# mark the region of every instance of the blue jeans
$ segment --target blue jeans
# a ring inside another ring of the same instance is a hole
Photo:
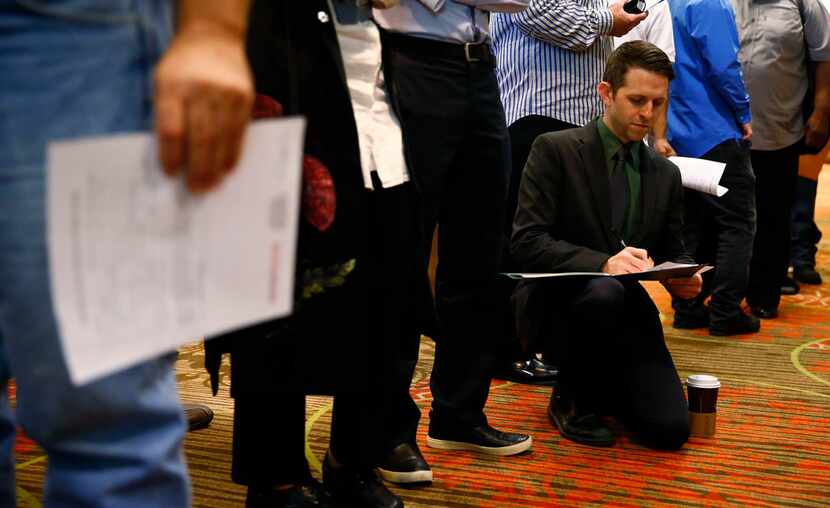
[[[45,150],[50,140],[150,129],[151,125],[151,70],[170,37],[171,14],[167,0],[0,0],[0,226],[0,507],[15,506],[13,442],[17,423],[44,449],[49,458],[44,497],[44,505],[56,507],[184,507],[190,504],[190,487],[181,447],[187,429],[176,392],[172,355],[150,361],[81,387],[71,385],[63,358],[50,294],[45,222]],[[17,379],[17,412],[11,411],[6,391],[9,378]]]

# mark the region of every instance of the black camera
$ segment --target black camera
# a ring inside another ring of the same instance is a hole
[[[623,10],[631,14],[639,14],[645,11],[647,4],[645,0],[629,0],[624,3]]]

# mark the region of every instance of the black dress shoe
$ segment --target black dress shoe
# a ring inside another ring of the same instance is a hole
[[[575,404],[567,401],[555,394],[551,398],[548,408],[548,416],[551,422],[559,431],[562,436],[575,442],[592,446],[606,447],[614,445],[615,437],[612,431],[596,413],[579,411]]]
[[[427,445],[433,448],[445,450],[463,450],[479,452],[487,455],[502,456],[508,456],[521,453],[531,448],[532,444],[532,437],[525,434],[501,432],[485,424],[473,427],[463,427],[441,426],[433,419],[430,424],[427,440]]]
[[[772,319],[778,317],[778,312],[777,308],[769,307],[759,307],[752,307],[752,313],[756,316],[761,319]]]
[[[494,376],[500,379],[508,380],[517,383],[524,384],[550,386],[555,384],[558,377],[558,367],[546,363],[534,356],[530,359],[513,362],[506,368]]]
[[[416,443],[402,443],[393,449],[387,457],[378,465],[377,469],[384,480],[394,483],[406,484],[432,482],[433,476],[432,472]]]
[[[731,318],[710,324],[709,329],[710,335],[717,336],[728,336],[740,334],[754,333],[760,331],[760,321],[757,317],[743,313],[743,311],[739,311],[739,313]]]
[[[278,490],[273,488],[261,489],[249,487],[246,499],[246,508],[333,508],[337,506],[321,484],[310,477],[307,481],[287,489]]]
[[[203,404],[182,404],[188,424],[188,430],[191,431],[202,429],[208,427],[214,417],[214,413],[211,408]]]
[[[780,287],[781,294],[789,296],[798,294],[801,291],[799,286],[792,277],[786,276]]]
[[[353,508],[402,508],[404,504],[402,499],[393,493],[385,486],[376,472],[370,468],[361,468],[345,465],[335,466],[331,464],[328,453],[323,463],[323,480],[334,501],[340,505]]]
[[[698,307],[690,308],[687,310],[681,310],[675,309],[673,328],[678,329],[691,329],[704,328],[709,326],[709,318],[710,312],[708,307],[703,305]]]
[[[822,284],[822,279],[820,274],[816,271],[814,266],[803,265],[793,267],[793,276],[796,281],[806,284],[813,285],[817,285]]]

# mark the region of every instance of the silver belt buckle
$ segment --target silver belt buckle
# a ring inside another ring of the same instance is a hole
[[[466,60],[469,62],[475,62],[480,61],[480,58],[475,57],[471,56],[470,51],[470,47],[478,44],[468,42],[464,44],[464,48]]]

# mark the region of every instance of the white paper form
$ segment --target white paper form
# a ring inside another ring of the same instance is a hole
[[[269,319],[286,316],[292,312],[297,230],[301,182],[301,162],[305,122],[301,117],[256,122],[247,131],[242,157],[234,172],[213,192],[197,197],[187,191],[182,177],[168,178],[160,168],[154,136],[144,133],[52,143],[48,153],[48,238],[53,301],[60,328],[63,350],[73,383],[82,384],[172,350],[193,340]]]
[[[677,165],[680,170],[683,186],[695,190],[719,197],[723,196],[729,189],[719,185],[725,167],[724,163],[702,159],[676,156],[672,156],[667,159]]]

